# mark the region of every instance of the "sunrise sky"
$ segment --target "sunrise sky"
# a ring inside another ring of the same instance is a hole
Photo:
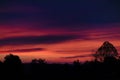
[[[74,60],[78,59],[81,61],[92,60],[91,54],[94,54],[97,49],[101,46],[104,41],[110,41],[117,49],[119,53],[120,51],[120,1],[118,0],[69,0],[71,1],[65,0],[0,0],[0,60],[4,60],[4,56],[10,53],[18,55],[22,60],[24,62],[30,62],[32,59],[37,58],[43,58],[47,60],[49,62],[71,62]]]

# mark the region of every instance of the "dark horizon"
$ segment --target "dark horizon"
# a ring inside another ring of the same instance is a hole
[[[41,59],[33,59],[32,62],[27,64],[23,63],[19,57],[20,56],[10,54],[5,56],[3,62],[0,62],[0,68],[1,74],[0,72],[1,78],[1,79],[16,80],[39,80],[43,79],[44,80],[50,80],[48,79],[56,80],[57,79],[64,80],[62,79],[66,80],[70,79],[71,80],[87,79],[92,80],[119,80],[120,78],[119,74],[120,72],[120,56],[116,55],[101,55],[102,54],[101,49],[102,47],[102,51],[105,52],[106,52],[105,54],[109,54],[110,53],[107,53],[108,51],[105,50],[107,45],[108,46],[111,47],[111,45],[112,44],[108,43],[99,48],[98,51],[101,54],[97,53],[96,52],[97,56],[94,56],[94,60],[93,61],[89,61],[84,63],[79,62],[79,60],[74,60],[72,64],[64,63],[66,64],[55,64],[57,63],[50,64],[45,61],[47,60]],[[107,48],[111,53],[110,54],[113,52],[115,54],[114,52],[116,52],[113,46],[112,47],[110,50]],[[102,60],[101,58],[102,56]]]

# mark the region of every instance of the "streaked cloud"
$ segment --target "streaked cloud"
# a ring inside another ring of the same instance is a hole
[[[76,35],[46,35],[42,36],[24,36],[12,37],[0,39],[0,43],[1,41],[0,46],[11,45],[17,45],[15,46],[20,45],[30,45],[31,43],[31,45],[35,44],[33,45],[38,44],[52,44],[59,43],[71,40],[77,39],[79,37]]]
[[[20,53],[23,52],[21,53],[26,52],[33,52],[46,50],[43,48],[32,48],[30,49],[20,49],[10,50],[4,51],[0,51],[2,53]]]
[[[78,58],[91,57],[93,55],[91,54],[87,54],[85,55],[78,55],[72,56],[62,57],[60,58],[70,59],[74,58]]]

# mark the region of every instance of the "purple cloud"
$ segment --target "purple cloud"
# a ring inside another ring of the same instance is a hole
[[[72,40],[76,39],[79,37],[76,35],[46,35],[42,36],[24,36],[16,37],[12,37],[1,39],[0,40],[0,46],[11,45],[26,45],[41,44],[52,44],[59,43]]]

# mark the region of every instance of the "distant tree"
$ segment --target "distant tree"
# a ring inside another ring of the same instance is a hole
[[[38,61],[37,59],[33,59],[31,63],[35,64],[39,62]]]
[[[47,63],[45,59],[39,58],[41,59],[33,59],[31,63],[38,64],[46,64]]]
[[[80,61],[79,60],[75,60],[74,62],[73,60],[73,65],[77,66],[80,65]]]
[[[45,59],[40,59],[42,58],[38,59],[38,63],[41,64],[46,64],[47,63]]]
[[[99,48],[98,49],[94,55],[93,55],[95,58],[95,60],[102,61],[104,61],[104,59],[110,57],[111,58],[112,57],[117,58],[118,57],[118,53],[117,50],[110,42],[106,41],[105,41],[101,47]]]
[[[4,68],[5,68],[4,72],[7,77],[6,78],[8,77],[12,80],[21,80],[21,79],[23,75],[22,76],[23,71],[22,62],[20,58],[19,57],[19,56],[11,54],[7,55],[4,57]],[[13,75],[14,75],[14,76],[13,77]]]
[[[19,64],[17,65],[21,64],[20,65],[22,64],[21,58],[20,60],[19,56],[11,54],[7,55],[4,57],[4,63],[7,64]]]

